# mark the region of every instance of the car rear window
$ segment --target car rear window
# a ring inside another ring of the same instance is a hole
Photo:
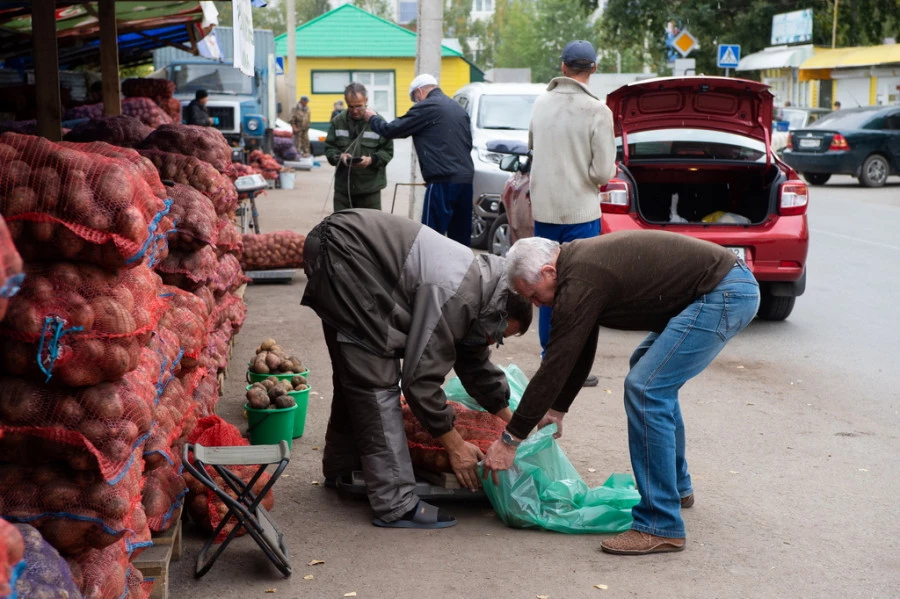
[[[629,158],[636,160],[644,159],[707,160],[724,160],[754,162],[765,161],[765,145],[760,141],[740,135],[710,130],[681,128],[653,130],[634,133],[628,136]],[[621,156],[621,138],[616,138],[617,148]]]
[[[872,111],[838,111],[829,114],[819,119],[808,128],[815,129],[858,129],[862,128],[874,117],[876,113]]]
[[[483,95],[480,100],[478,112],[478,128],[482,129],[505,130],[528,130],[531,118],[532,109],[537,96],[538,95]]]

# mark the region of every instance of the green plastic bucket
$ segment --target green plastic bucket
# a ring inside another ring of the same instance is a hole
[[[307,378],[309,377],[309,369],[308,369],[301,373],[273,374],[262,374],[254,372],[250,369],[248,364],[248,369],[246,377],[248,383],[261,382],[272,376],[276,377],[278,379],[290,379],[295,376],[303,376]]]
[[[286,441],[289,447],[292,447],[294,424],[294,418],[297,406],[281,409],[267,409],[261,410],[252,408],[246,403],[244,408],[248,416],[248,429],[251,445],[258,445],[277,444],[282,440]]]
[[[306,417],[308,406],[308,399],[310,394],[311,388],[307,388],[306,390],[289,392],[288,394],[293,398],[296,403],[297,410],[294,419],[293,438],[299,438],[304,434]]]

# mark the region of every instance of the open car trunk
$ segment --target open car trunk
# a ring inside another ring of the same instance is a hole
[[[706,224],[718,226],[746,226],[763,223],[777,209],[778,187],[784,177],[780,170],[773,164],[736,165],[684,164],[675,165],[645,164],[632,160],[627,168],[635,184],[636,207],[641,217],[647,222],[653,224]],[[677,193],[677,217],[672,216],[673,198]]]

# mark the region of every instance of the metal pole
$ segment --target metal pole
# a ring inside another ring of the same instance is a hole
[[[119,81],[119,74],[117,28],[114,0],[100,0],[98,4],[99,21],[103,103],[105,116],[121,116],[121,101]]]
[[[286,87],[288,94],[288,100],[289,106],[285,107],[289,112],[297,102],[296,56],[296,13],[295,0],[285,0],[287,14],[286,23],[288,40],[287,47],[287,55],[285,58],[285,69]]]
[[[443,27],[443,0],[422,0],[418,3],[417,30],[416,75],[427,73],[434,75],[440,82]],[[419,220],[420,210],[416,203],[415,186],[410,186],[410,193],[408,215],[411,219]],[[415,184],[417,180],[417,165],[415,153],[413,151],[411,161],[411,170],[410,181]]]
[[[836,46],[836,31],[838,19],[838,12],[839,0],[834,0],[833,15],[832,43],[831,46],[833,50]]]
[[[56,6],[54,0],[37,0],[33,3],[32,16],[32,28],[35,72],[37,131],[39,135],[53,141],[61,141],[61,103],[57,35],[55,14]]]

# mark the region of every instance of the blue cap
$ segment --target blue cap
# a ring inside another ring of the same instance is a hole
[[[597,56],[593,46],[590,42],[582,40],[568,42],[563,51],[560,60],[569,66],[589,66],[596,63]]]

